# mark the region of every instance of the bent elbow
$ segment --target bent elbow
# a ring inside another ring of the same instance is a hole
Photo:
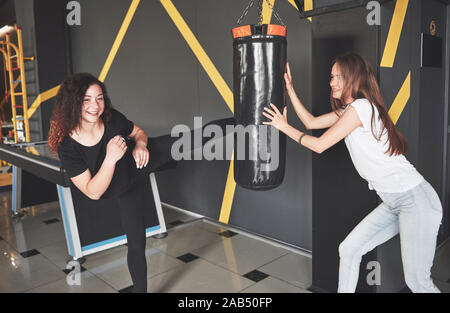
[[[316,147],[314,151],[318,154],[322,154],[326,149],[322,147]]]
[[[103,194],[94,193],[90,192],[87,190],[82,192],[84,193],[83,194],[89,198],[89,199],[94,200],[99,200],[102,195]]]
[[[86,196],[92,200],[99,200],[101,196],[102,195],[96,195],[86,194]]]

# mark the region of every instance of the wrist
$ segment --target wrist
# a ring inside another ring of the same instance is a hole
[[[107,154],[104,160],[104,163],[107,165],[111,166],[115,166],[116,162],[117,162],[114,158],[110,157]]]
[[[287,134],[292,127],[287,122],[280,127],[280,131],[286,134]]]
[[[138,146],[142,147],[146,147],[147,145],[147,140],[141,139],[137,140],[136,141],[136,147]]]

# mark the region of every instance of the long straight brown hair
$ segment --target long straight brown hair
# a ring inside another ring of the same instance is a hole
[[[341,99],[335,99],[330,95],[331,106],[334,112],[339,115],[340,109],[345,108],[347,104],[343,101],[350,95],[354,100],[364,98],[372,104],[372,115],[371,126],[373,136],[379,141],[385,129],[387,130],[389,141],[389,147],[387,151],[390,156],[404,154],[407,152],[408,146],[404,137],[395,126],[389,115],[384,102],[372,67],[368,61],[357,53],[351,52],[337,56],[333,63],[339,67],[343,80],[343,87]],[[374,129],[375,115],[373,104],[378,109],[379,117],[382,122],[382,128],[379,134],[375,134]]]

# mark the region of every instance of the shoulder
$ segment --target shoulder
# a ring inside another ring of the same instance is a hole
[[[119,125],[127,121],[128,121],[127,117],[122,113],[119,111],[115,109],[111,109],[111,118],[109,123],[112,124],[119,124]]]
[[[347,106],[352,107],[357,111],[358,115],[371,116],[375,108],[375,106],[371,104],[368,100],[364,98],[356,99],[356,100]]]
[[[73,143],[70,137],[68,136],[67,136],[63,138],[58,148],[58,152],[64,152],[69,151],[74,149],[73,147]]]
[[[365,98],[356,99],[356,100],[350,104],[348,105],[355,107],[353,108],[371,109],[372,105],[369,101],[369,100]]]
[[[117,110],[115,109],[111,109],[111,118],[108,124],[109,127],[113,132],[115,134],[119,133],[124,136],[128,136],[131,132],[134,126],[134,123],[129,120],[126,116]]]
[[[58,155],[60,159],[64,159],[68,157],[75,157],[79,155],[79,151],[76,146],[73,139],[72,140],[69,136],[65,136],[67,137],[64,137],[60,144],[58,148]]]
[[[350,107],[354,108],[362,124],[365,129],[370,129],[371,120],[374,107],[368,100],[364,98],[359,98],[361,99],[357,99],[349,105]]]

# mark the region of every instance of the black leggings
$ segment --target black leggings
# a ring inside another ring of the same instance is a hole
[[[135,184],[133,188],[116,199],[119,208],[121,219],[123,229],[126,235],[128,244],[127,263],[134,287],[134,292],[144,293],[147,292],[147,265],[145,253],[146,243],[146,235],[144,221],[144,207],[145,209],[144,201],[145,189],[144,191],[145,184]]]
[[[128,247],[127,261],[135,292],[147,292],[147,266],[145,254],[146,237],[144,221],[146,212],[144,212],[145,204],[145,195],[150,192],[149,187],[143,180],[144,179],[148,181],[150,173],[167,168],[172,168],[176,162],[172,159],[171,152],[172,143],[179,139],[168,135],[149,138],[148,147],[150,154],[150,160],[148,165],[134,174],[132,180],[127,184],[123,184],[122,189],[116,190],[118,207],[120,212],[123,229],[127,237]],[[220,126],[225,136],[227,125],[234,125],[234,118],[227,118],[213,121],[203,126],[202,131],[207,126],[213,124]],[[211,138],[203,138],[202,146]],[[194,131],[189,132],[193,143]]]

